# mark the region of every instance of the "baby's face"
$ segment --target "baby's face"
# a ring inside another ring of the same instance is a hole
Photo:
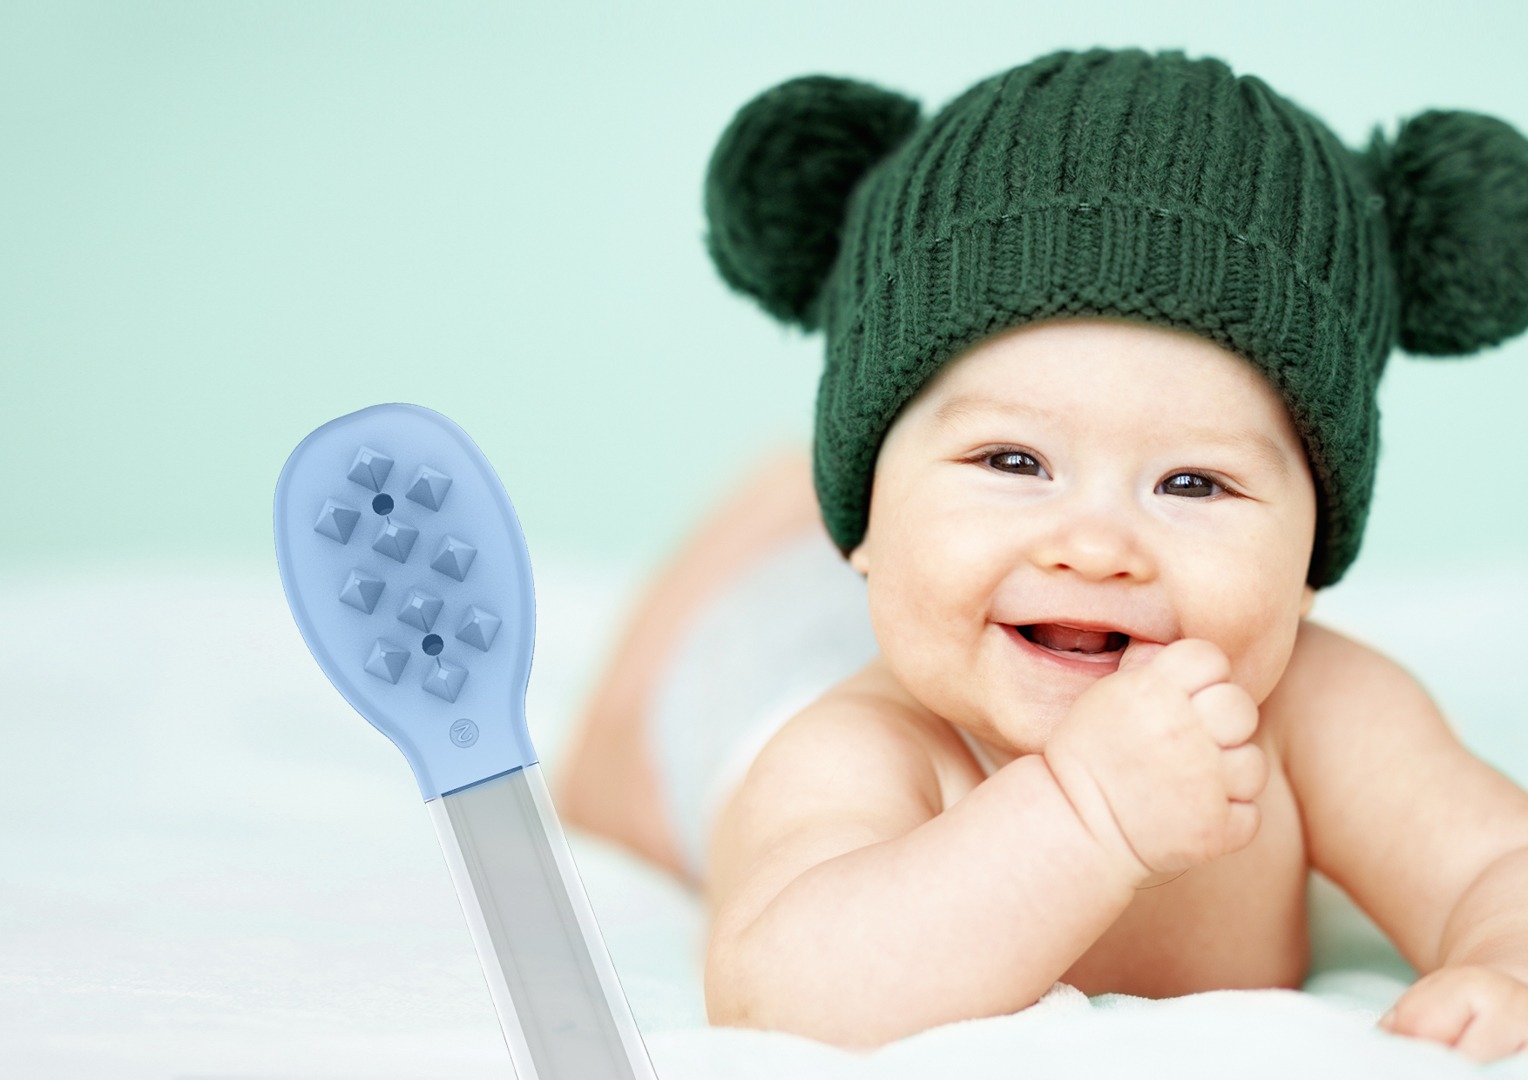
[[[1234,679],[1261,704],[1281,678],[1312,593],[1305,584],[1315,529],[1315,488],[1299,438],[1277,393],[1249,363],[1204,338],[1141,323],[1089,318],[1031,324],[986,341],[949,365],[908,404],[889,431],[878,457],[867,532],[850,559],[867,576],[872,623],[886,662],[903,687],[929,710],[1014,753],[1037,753],[1078,696],[1096,680],[1116,670],[1126,638],[1164,644],[1185,637],[1209,639],[1227,654]]]

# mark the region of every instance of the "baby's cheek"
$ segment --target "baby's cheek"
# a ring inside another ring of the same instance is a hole
[[[1300,618],[1296,604],[1271,603],[1246,613],[1244,617],[1225,624],[1217,636],[1207,636],[1225,651],[1232,667],[1232,681],[1241,686],[1261,705],[1282,678],[1293,650]]]
[[[946,654],[953,640],[945,613],[926,596],[908,587],[913,583],[904,580],[898,590],[884,590],[878,598],[872,589],[871,608],[872,628],[883,656],[893,672],[910,689],[934,676],[948,661]]]
[[[870,586],[870,609],[872,628],[888,670],[915,700],[938,715],[946,716],[963,711],[960,705],[962,680],[956,674],[971,667],[974,642],[969,639],[980,622],[961,617],[960,605],[953,603],[953,583],[912,564],[878,582],[872,572]]]
[[[921,651],[918,646],[919,607],[916,585],[887,560],[876,565],[867,582],[867,592],[872,628],[882,655],[895,673],[906,667],[909,660],[917,657]]]

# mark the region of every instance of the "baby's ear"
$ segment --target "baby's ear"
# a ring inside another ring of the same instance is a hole
[[[1304,586],[1300,611],[1300,616],[1302,619],[1308,617],[1313,607],[1315,595],[1315,589],[1308,584]]]
[[[868,577],[869,569],[869,558],[865,548],[865,544],[863,542],[849,553],[848,559],[851,565],[863,576]]]

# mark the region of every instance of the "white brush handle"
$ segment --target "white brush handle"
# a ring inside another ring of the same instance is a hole
[[[519,1080],[657,1080],[652,1065],[603,940],[537,762],[516,771],[427,802]]]

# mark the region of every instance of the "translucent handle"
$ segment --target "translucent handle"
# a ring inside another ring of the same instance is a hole
[[[657,1080],[652,1065],[601,935],[546,786],[539,763],[427,802],[484,972],[518,1080]]]

